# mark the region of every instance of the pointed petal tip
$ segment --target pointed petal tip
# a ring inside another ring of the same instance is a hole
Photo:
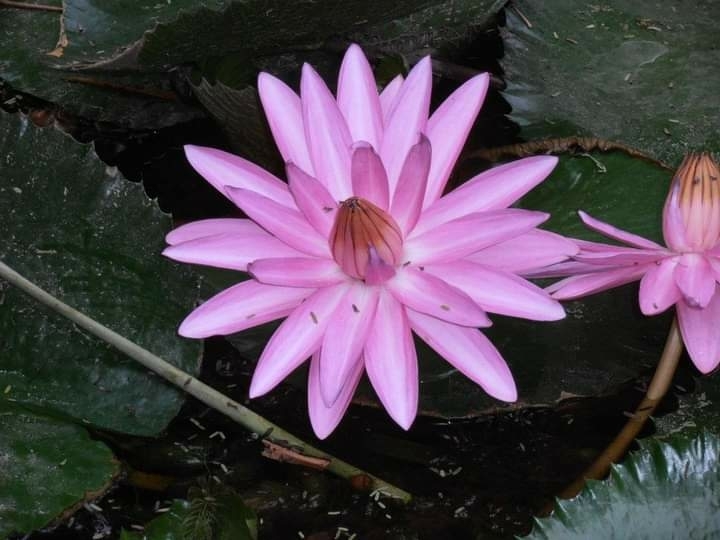
[[[518,397],[517,389],[513,380],[510,385],[504,388],[493,389],[493,392],[488,392],[491,396],[501,401],[508,403],[513,403],[517,401]]]
[[[366,57],[360,45],[356,43],[352,43],[348,48],[345,53],[345,57],[357,56],[361,56],[363,60],[367,58]]]
[[[268,385],[258,377],[256,372],[252,379],[248,394],[250,399],[255,399],[264,395],[270,391],[273,387],[268,387]]]
[[[180,325],[178,329],[177,333],[182,337],[193,339],[202,339],[210,336],[195,324],[193,320],[188,316]]]
[[[322,425],[318,425],[314,422],[311,421],[311,426],[315,435],[318,440],[324,440],[335,430],[328,427],[329,426]]]

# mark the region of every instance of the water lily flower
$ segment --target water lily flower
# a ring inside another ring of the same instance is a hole
[[[286,317],[270,339],[259,360],[251,382],[250,397],[263,396],[310,357],[308,404],[312,425],[319,438],[327,437],[343,417],[363,373],[367,374],[384,407],[398,424],[408,430],[417,413],[419,384],[413,331],[462,373],[500,400],[515,401],[517,394],[512,375],[498,351],[477,328],[490,326],[487,311],[543,321],[563,318],[562,306],[541,289],[516,274],[563,260],[578,251],[574,243],[536,227],[549,217],[544,213],[507,207],[550,174],[557,161],[553,156],[533,157],[490,169],[442,198],[448,178],[485,96],[489,80],[486,73],[467,81],[429,116],[432,76],[430,58],[422,59],[405,78],[398,76],[379,93],[369,64],[359,47],[353,44],[346,53],[340,71],[336,98],[309,64],[303,67],[299,96],[281,81],[265,72],[259,75],[258,90],[271,130],[286,165],[287,183],[248,161],[216,149],[185,146],[186,157],[195,169],[249,217],[245,219],[211,219],[184,225],[168,234],[165,255],[176,260],[249,272],[250,278],[218,294],[194,310],[179,327],[180,335],[195,338],[232,333]]]
[[[629,247],[590,242],[578,241],[581,250],[573,262],[563,263],[554,267],[566,275],[575,274],[547,288],[556,299],[569,300],[595,293],[640,279],[639,300],[641,311],[646,315],[660,314],[675,304],[678,322],[685,346],[691,359],[701,372],[708,373],[717,367],[720,360],[720,298],[717,286],[720,274],[720,169],[710,154],[702,153],[687,155],[674,177],[663,211],[663,234],[667,247],[595,219],[583,212],[579,213],[583,222],[590,228]]]

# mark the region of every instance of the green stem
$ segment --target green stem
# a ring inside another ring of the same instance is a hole
[[[385,481],[310,445],[192,376],[59,300],[28,280],[0,261],[0,278],[4,279],[38,301],[114,347],[171,383],[209,406],[234,420],[250,431],[259,434],[262,438],[283,446],[290,446],[303,455],[330,460],[325,470],[349,480],[355,477],[367,477],[372,481],[371,489],[377,490],[390,497],[397,498],[404,502],[410,501],[411,495],[405,491]]]

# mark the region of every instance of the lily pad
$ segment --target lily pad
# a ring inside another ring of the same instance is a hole
[[[0,467],[4,471],[0,475],[0,538],[4,538],[14,532],[23,533],[46,526],[55,518],[79,503],[98,497],[103,493],[117,473],[119,468],[110,451],[104,444],[91,440],[86,430],[79,426],[49,417],[35,415],[3,399],[0,403]]]
[[[174,97],[172,76],[141,73],[73,72],[72,68],[82,63],[95,62],[115,52],[117,48],[141,37],[143,32],[159,21],[176,15],[179,8],[196,2],[177,0],[171,3],[139,0],[129,9],[127,4],[116,0],[104,2],[81,0],[46,0],[43,4],[64,9],[63,13],[7,8],[0,8],[0,49],[4,50],[0,65],[0,83],[4,82],[15,89],[58,104],[69,114],[122,125],[129,128],[163,127],[203,115],[199,109],[182,104]]]
[[[121,0],[48,0],[49,5],[63,8],[63,13],[5,9],[0,20],[0,47],[5,51],[0,78],[16,89],[61,105],[69,113],[104,121],[110,121],[135,129],[170,125],[197,116],[198,110],[179,103],[174,92],[185,83],[184,71],[171,71],[172,67],[192,64],[205,65],[213,59],[231,57],[236,72],[231,76],[238,86],[255,84],[256,71],[289,64],[297,68],[301,61],[293,56],[296,50],[322,50],[334,56],[332,41],[355,39],[381,44],[395,51],[426,51],[430,47],[462,41],[474,29],[486,24],[501,8],[504,2],[446,2],[439,4],[425,0],[402,0],[391,5],[380,0],[356,0],[340,3],[325,0],[279,4],[269,0],[236,1],[220,0],[158,2],[154,0],[140,0],[129,5]],[[393,36],[398,43],[389,44],[388,39]]]
[[[537,520],[535,530],[525,538],[531,540],[550,539],[555,540],[599,538],[637,539],[654,538],[714,538],[720,535],[720,514],[717,510],[720,499],[720,440],[716,434],[705,432],[694,438],[675,438],[666,443],[654,440],[641,442],[641,451],[632,454],[621,464],[613,468],[609,479],[603,482],[591,481],[582,493],[572,501],[558,501],[553,515],[549,518]]]
[[[720,112],[715,105],[720,76],[716,67],[720,62],[715,22],[720,14],[720,6],[713,2],[684,1],[668,3],[645,0],[631,2],[612,0],[594,4],[562,0],[543,2],[519,0],[507,12],[507,25],[502,34],[506,53],[502,63],[508,85],[504,95],[513,108],[511,118],[522,126],[522,135],[527,139],[563,136],[585,135],[620,141],[644,151],[658,159],[675,165],[689,149],[720,150],[720,138],[717,134]]]
[[[0,214],[1,260],[60,299],[193,374],[198,368],[201,344],[177,337],[176,327],[197,300],[198,278],[187,269],[161,258],[164,234],[170,227],[170,221],[143,192],[142,186],[126,181],[116,170],[105,167],[89,145],[81,145],[56,129],[36,129],[20,116],[3,115],[0,130],[0,153],[2,157],[2,180],[0,184]],[[156,435],[175,416],[184,399],[183,394],[109,346],[89,336],[19,292],[0,281],[0,370],[5,391],[0,396],[0,402],[8,399],[86,421],[98,427],[140,435]]]

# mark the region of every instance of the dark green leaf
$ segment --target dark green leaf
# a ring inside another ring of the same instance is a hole
[[[63,512],[88,499],[93,494],[98,497],[108,486],[118,471],[118,465],[109,449],[102,443],[91,440],[86,430],[76,425],[51,418],[35,415],[6,400],[0,400],[0,516],[0,538],[4,538],[12,532],[26,533],[46,525]]]
[[[3,157],[0,185],[0,259],[67,303],[191,373],[197,369],[201,348],[199,342],[181,339],[176,334],[177,325],[191,309],[197,297],[198,279],[187,269],[161,258],[164,234],[170,227],[170,220],[144,194],[141,186],[127,181],[115,170],[107,168],[96,156],[91,146],[81,145],[55,129],[36,129],[20,116],[3,115],[0,130],[0,153]],[[0,283],[0,336],[0,370],[9,389],[0,396],[0,401],[11,398],[32,407],[40,407],[87,421],[99,427],[141,435],[156,435],[175,414],[183,401],[182,394],[123,355],[81,331],[19,292]]]
[[[71,115],[77,115],[105,122],[109,121],[129,128],[164,127],[202,115],[197,108],[187,107],[174,99],[172,77],[158,74],[109,72],[103,70],[73,71],[80,65],[105,59],[142,37],[144,31],[161,21],[174,18],[181,8],[199,5],[194,0],[176,0],[171,3],[141,0],[132,3],[132,9],[123,0],[49,0],[44,4],[64,6],[64,14],[31,10],[0,8],[0,49],[4,51],[0,81],[10,84],[15,89],[58,104],[64,109],[66,123]],[[67,47],[55,49],[62,31],[67,39]],[[221,0],[209,0],[212,6],[223,5]],[[164,97],[154,96],[157,92],[168,94]]]
[[[720,150],[720,139],[717,134],[720,112],[716,104],[720,75],[717,69],[720,59],[715,21],[720,17],[720,3],[709,1],[658,2],[651,0],[626,1],[616,0],[593,4],[562,0],[539,2],[520,0],[512,4],[528,20],[524,22],[514,9],[507,10],[507,26],[503,33],[506,52],[503,65],[508,86],[505,94],[513,109],[512,118],[522,126],[525,139],[537,139],[552,136],[586,135],[625,142],[671,164],[677,164],[688,149]]]
[[[578,497],[570,501],[558,501],[554,514],[549,518],[537,520],[535,529],[527,538],[532,540],[549,539],[553,540],[601,538],[630,540],[652,538],[717,538],[720,533],[720,513],[717,508],[720,503],[720,439],[714,434],[705,432],[694,438],[676,437],[665,443],[654,440],[643,442],[641,451],[631,454],[621,465],[614,467],[608,480],[603,482],[591,481]]]

